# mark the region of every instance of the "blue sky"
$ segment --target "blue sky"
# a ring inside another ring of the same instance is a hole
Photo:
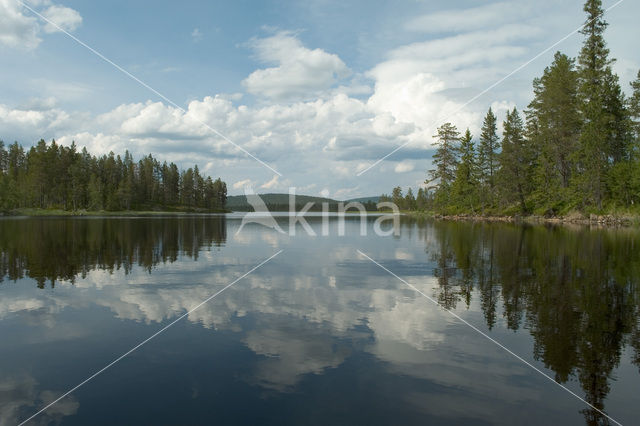
[[[286,192],[291,185],[300,193],[329,195],[341,199],[389,192],[394,185],[418,187],[430,166],[434,128],[447,120],[476,134],[489,105],[503,118],[507,107],[525,108],[531,96],[531,81],[549,64],[556,49],[575,57],[581,45],[581,34],[574,35],[469,105],[464,103],[578,27],[583,22],[582,1],[408,1],[404,2],[311,0],[306,2],[288,1],[168,2],[114,1],[104,2],[33,0],[27,4],[185,109],[180,111],[23,7],[17,0],[0,0],[0,137],[7,142],[17,140],[27,146],[42,138],[68,144],[73,141],[97,154],[129,150],[138,156],[150,153],[185,167],[196,163],[207,173],[227,180],[231,194],[241,193],[247,186],[258,192]],[[625,0],[607,14],[607,40],[625,91],[640,67],[639,28],[634,20],[640,13],[640,3]],[[281,173],[280,177],[210,131],[212,127]],[[405,147],[361,176],[356,174],[401,144]],[[616,2],[604,1],[605,9]]]

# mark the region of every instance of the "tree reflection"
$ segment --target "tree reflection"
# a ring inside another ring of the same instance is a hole
[[[112,271],[122,268],[128,274],[135,265],[146,268],[150,272],[156,264],[176,261],[181,254],[197,259],[201,248],[224,245],[226,238],[226,227],[225,218],[220,216],[210,217],[163,218],[145,219],[125,218],[121,219],[105,218],[78,219],[58,218],[14,220],[0,220],[0,283],[4,277],[12,280],[29,277],[35,280],[39,288],[44,288],[48,280],[52,288],[57,280],[67,280],[73,283],[78,276],[84,278],[88,271],[96,269]]]
[[[604,409],[604,402],[610,389],[611,372],[618,366],[624,345],[628,341],[635,350],[635,362],[640,366],[640,334],[638,320],[638,281],[640,277],[640,233],[631,229],[606,230],[602,229],[457,223],[453,222],[434,222],[435,247],[430,254],[436,264],[434,272],[438,278],[440,303],[447,308],[453,308],[460,299],[469,305],[474,294],[478,294],[487,325],[491,329],[495,324],[500,302],[503,316],[509,329],[517,330],[523,327],[529,330],[534,339],[534,357],[554,372],[556,381],[563,383],[574,377],[578,379],[588,402],[599,409]],[[583,411],[587,424],[607,424],[607,419],[591,408]]]

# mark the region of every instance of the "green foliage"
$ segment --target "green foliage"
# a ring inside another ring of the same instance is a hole
[[[613,72],[604,36],[606,25],[601,0],[587,0],[584,7],[587,17],[581,33],[586,37],[577,61],[557,51],[551,65],[545,69],[543,75],[533,81],[533,99],[526,111],[526,127],[516,108],[506,114],[501,144],[497,132],[497,118],[490,107],[483,121],[477,152],[468,131],[461,140],[455,126],[449,122],[442,125],[435,136],[438,146],[433,158],[434,169],[429,171],[428,188],[416,201],[416,209],[429,209],[441,213],[523,214],[530,213],[553,215],[575,212],[632,211],[640,204],[640,70],[636,80],[631,83],[632,95],[626,100],[620,86],[618,76]]]
[[[392,189],[391,201],[398,206],[399,209],[404,209],[405,200],[404,199],[402,189],[402,188],[398,186]]]
[[[457,162],[457,153],[459,138],[459,133],[456,127],[450,123],[445,123],[437,129],[437,134],[433,137],[437,139],[438,148],[433,156],[432,162],[436,169],[429,170],[429,179],[424,183],[433,185],[430,187],[436,189],[434,193],[436,204],[444,207],[450,203],[450,190],[455,177]]]
[[[126,151],[123,159],[112,152],[101,157],[92,156],[84,149],[78,153],[74,142],[68,147],[58,145],[54,140],[48,146],[42,139],[27,152],[16,142],[6,149],[0,140],[0,210],[5,211],[24,208],[57,209],[67,211],[90,210],[121,210],[170,209],[185,207],[189,209],[220,210],[225,206],[227,190],[225,183],[218,178],[214,181],[209,177],[201,176],[197,166],[181,174],[175,164],[160,164],[150,154],[135,164],[130,153]]]
[[[545,213],[556,214],[572,196],[569,186],[572,178],[575,174],[575,165],[573,160],[577,152],[581,123],[578,107],[577,89],[578,85],[578,74],[574,66],[574,61],[566,55],[556,52],[552,66],[546,68],[542,77],[534,79],[534,98],[526,112],[527,118],[527,135],[537,160],[534,172],[534,183],[533,198],[537,209]]]
[[[499,157],[500,167],[498,175],[498,180],[502,194],[501,199],[505,207],[519,202],[520,211],[525,214],[528,210],[526,200],[532,191],[533,161],[534,157],[532,147],[525,138],[524,122],[515,107],[511,112],[507,112],[507,116],[503,126],[504,130],[502,144],[502,150]]]
[[[499,165],[498,159],[499,147],[499,137],[497,133],[497,118],[490,107],[484,119],[481,131],[477,162],[478,166],[479,178],[481,185],[481,196],[483,200],[483,204],[492,206],[495,198],[495,178]]]
[[[460,140],[460,145],[458,149],[459,159],[456,166],[455,179],[451,188],[452,196],[452,200],[455,206],[460,208],[465,211],[475,212],[478,202],[478,176],[476,155],[471,133],[469,129],[467,129],[464,136]]]
[[[404,204],[403,208],[406,210],[416,210],[417,208],[417,203],[412,190],[411,188],[408,188],[407,192],[404,199]]]
[[[636,140],[636,144],[632,147],[637,155],[638,151],[638,140],[640,140],[640,71],[639,69],[636,80],[630,83],[633,92],[631,96],[628,101],[628,109],[632,127],[635,133]]]

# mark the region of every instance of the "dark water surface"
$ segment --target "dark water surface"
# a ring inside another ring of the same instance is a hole
[[[329,235],[311,237],[301,227],[293,237],[256,224],[240,228],[238,217],[210,217],[128,218],[0,218],[0,425],[16,425],[282,248],[282,253],[32,420],[29,424],[326,424],[614,424],[597,412],[356,252],[363,251],[399,276],[623,424],[637,424],[640,418],[640,291],[640,232],[632,229],[601,230],[403,220],[400,236],[376,237],[371,218],[362,237],[358,217],[348,218],[344,236],[339,235],[335,217],[329,225]],[[322,222],[309,218],[313,229],[321,235]]]

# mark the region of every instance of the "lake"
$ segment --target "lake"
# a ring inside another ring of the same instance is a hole
[[[338,219],[308,218],[315,237],[299,226],[294,237],[254,223],[240,229],[242,215],[130,218],[1,218],[0,230],[0,425],[19,424],[168,325],[170,326],[36,416],[28,424],[314,424],[323,425],[424,424],[615,424],[569,391],[624,425],[636,423],[640,417],[640,234],[639,230],[468,223],[402,219],[398,235],[380,236],[373,232],[375,216],[366,219],[366,235],[362,235],[358,216],[347,216],[342,236]],[[287,230],[287,216],[277,220]]]

